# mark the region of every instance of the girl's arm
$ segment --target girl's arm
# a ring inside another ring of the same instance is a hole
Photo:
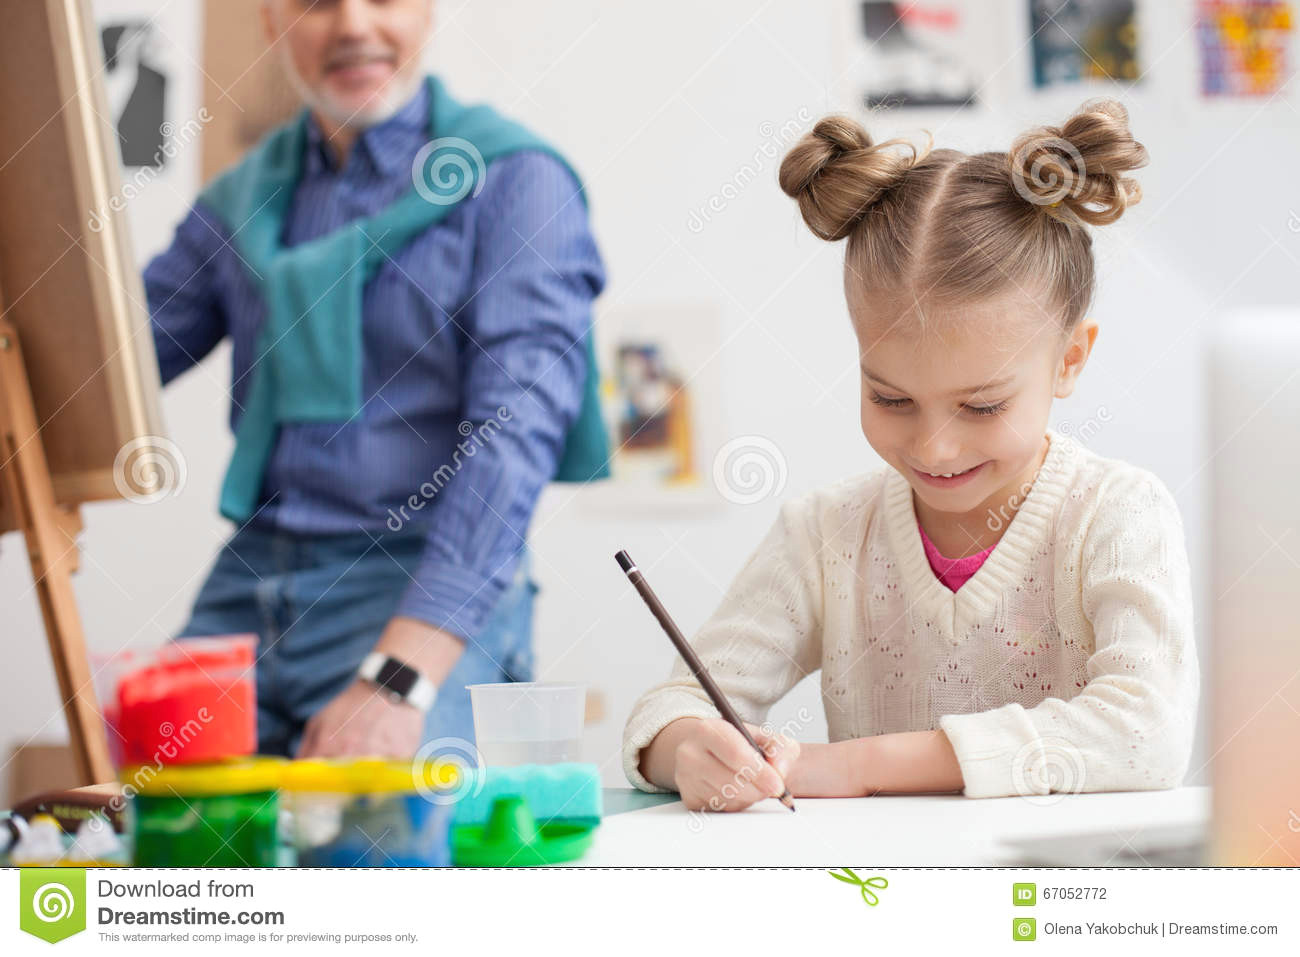
[[[710,674],[743,719],[755,725],[762,723],[770,707],[804,677],[820,667],[822,589],[817,494],[782,506],[779,518],[739,572],[716,610],[690,642]],[[682,718],[718,719],[718,713],[681,658],[676,655],[670,679],[644,693],[631,712],[624,731],[624,769],[630,782],[646,791],[679,790],[675,769],[677,746],[696,722],[682,722]],[[731,747],[714,741],[719,750]]]
[[[785,782],[795,797],[858,797],[884,793],[926,793],[960,791],[964,785],[961,769],[953,748],[942,730],[887,734],[832,743],[805,743],[800,746],[799,758]]]

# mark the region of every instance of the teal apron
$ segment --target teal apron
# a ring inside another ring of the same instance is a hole
[[[419,184],[376,214],[356,220],[324,236],[285,249],[281,243],[282,229],[301,173],[308,111],[271,133],[238,164],[205,188],[199,197],[222,221],[265,298],[265,319],[257,337],[249,387],[235,432],[235,448],[221,490],[220,512],[239,524],[253,516],[280,423],[347,423],[362,407],[362,307],[364,287],[384,261],[449,213],[459,201],[478,192],[487,169],[494,160],[524,150],[539,150],[566,161],[542,140],[486,105],[466,106],[452,99],[436,77],[426,77],[431,110],[429,146],[420,152]],[[579,415],[569,430],[555,480],[582,483],[609,476],[609,444],[599,407],[598,376],[591,330],[583,337],[588,368]]]

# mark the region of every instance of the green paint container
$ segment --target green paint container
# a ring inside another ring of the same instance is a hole
[[[133,863],[140,867],[268,867],[277,865],[279,853],[279,781],[284,761],[260,758],[210,764],[167,767],[156,770],[147,767],[123,769],[122,781],[137,791],[130,804],[133,840]]]

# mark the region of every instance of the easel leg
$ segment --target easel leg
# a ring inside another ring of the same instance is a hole
[[[8,512],[23,531],[66,718],[82,784],[106,783],[115,779],[104,730],[94,692],[82,626],[70,577],[78,563],[78,550],[70,534],[80,527],[79,517],[56,504],[52,482],[38,430],[32,395],[15,332],[9,323],[0,321],[0,468]]]

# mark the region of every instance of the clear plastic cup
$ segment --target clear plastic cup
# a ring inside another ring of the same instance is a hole
[[[469,685],[477,747],[486,766],[563,763],[580,761],[581,741],[585,710],[585,685],[564,683],[515,682]]]

